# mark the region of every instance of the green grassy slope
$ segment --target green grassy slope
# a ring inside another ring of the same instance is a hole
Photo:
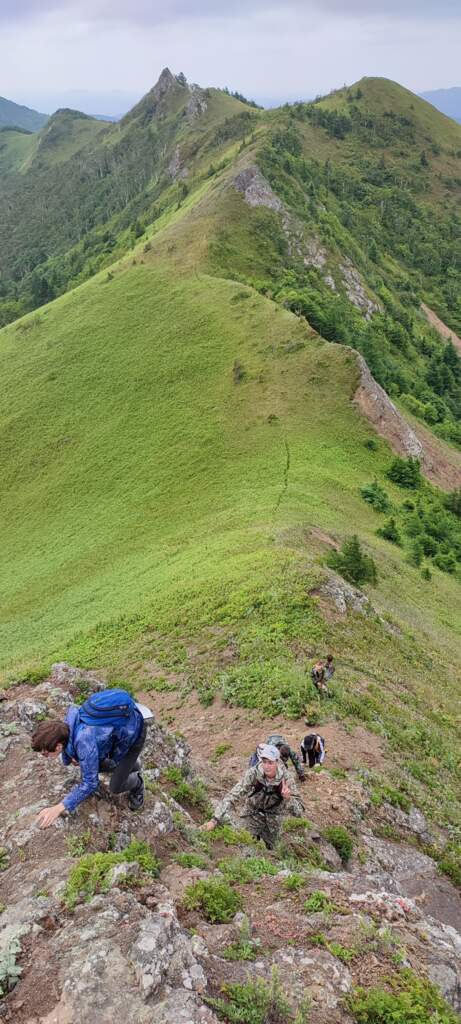
[[[332,249],[338,269],[342,253],[353,255],[364,275],[375,261],[367,255],[358,229],[342,224],[339,196],[314,177],[314,198],[301,184],[306,151],[290,155],[285,112],[260,116],[245,143],[226,123],[230,97],[211,94],[205,115],[186,126],[180,106],[161,120],[170,159],[178,139],[192,169],[189,192],[178,197],[178,182],[150,180],[157,217],[129,255],[75,290],[0,331],[0,358],[4,397],[0,415],[2,569],[0,655],[2,678],[11,679],[54,658],[107,669],[111,678],[141,683],[150,663],[168,672],[179,667],[207,701],[219,687],[229,700],[273,712],[300,713],[308,695],[304,663],[330,645],[340,658],[339,686],[332,714],[365,722],[401,752],[402,773],[398,781],[412,797],[435,808],[431,758],[442,737],[440,772],[445,794],[438,811],[445,820],[458,821],[459,743],[459,578],[434,568],[430,581],[408,559],[408,553],[375,535],[381,520],[358,494],[376,476],[398,506],[407,495],[384,478],[393,454],[383,440],[367,447],[373,432],[351,401],[358,382],[357,360],[351,348],[322,341],[304,318],[287,310],[297,287],[327,296],[327,288],[294,250],[278,216],[264,207],[250,208],[231,185],[236,172],[258,158],[288,207]],[[379,575],[369,616],[332,617],[317,598],[329,538],[340,542],[354,530],[377,561]],[[383,348],[402,311],[414,315],[418,300],[405,301],[391,293],[392,320],[383,324]],[[299,130],[305,148],[312,132],[329,147],[341,145],[302,114]],[[151,118],[151,98],[127,123],[127,139],[139,141],[144,117]],[[237,653],[225,671],[219,652],[228,645]],[[111,149],[111,129],[102,126],[102,148]],[[357,312],[352,329],[365,331],[368,322]],[[224,167],[207,170],[218,154],[225,154]],[[419,352],[421,374],[426,372],[424,337]],[[135,240],[127,210],[127,244]]]
[[[459,623],[458,581],[436,570],[429,585],[406,560],[403,553],[375,537],[376,515],[361,499],[357,489],[376,475],[382,479],[391,454],[383,441],[374,452],[364,446],[371,430],[350,401],[358,380],[355,357],[349,350],[321,342],[300,319],[238,284],[199,274],[183,276],[165,259],[125,265],[110,279],[104,274],[34,315],[1,331],[0,346],[5,395],[2,412],[2,554],[1,655],[4,678],[11,678],[42,660],[68,658],[79,663],[109,667],[114,678],[142,679],[145,662],[156,658],[167,667],[179,660],[205,695],[221,684],[213,652],[209,652],[210,625],[239,640],[240,660],[223,688],[229,699],[286,712],[305,700],[305,683],[297,652],[300,646],[308,654],[328,643],[339,653],[346,688],[335,713],[370,715],[375,699],[383,732],[401,742],[399,730],[409,720],[396,715],[396,680],[406,680],[410,719],[437,722],[443,708],[444,729],[451,737],[456,707],[457,642]],[[309,532],[313,526],[340,540],[354,528],[375,555],[381,578],[371,597],[381,615],[400,625],[401,637],[391,635],[375,617],[327,624],[309,592],[319,584],[326,547]],[[428,692],[433,664],[443,663],[444,682],[436,696]],[[201,667],[188,661],[187,643],[194,641],[205,651]],[[357,703],[366,676],[379,695]]]
[[[33,134],[24,131],[6,127],[0,130],[0,177],[6,175],[18,172],[28,158],[30,153],[35,149],[36,142]]]
[[[14,102],[3,97],[0,97],[0,128],[4,126],[21,128],[27,131],[36,132],[46,123],[48,115],[40,113],[32,109]]]

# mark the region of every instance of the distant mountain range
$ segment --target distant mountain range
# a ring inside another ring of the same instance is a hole
[[[39,131],[44,125],[48,119],[48,115],[36,111],[25,106],[19,105],[3,97],[0,97],[0,128],[7,127],[16,127],[33,132]]]
[[[453,87],[446,89],[439,89],[421,93],[421,97],[430,103],[443,113],[455,120],[461,123],[461,87]]]

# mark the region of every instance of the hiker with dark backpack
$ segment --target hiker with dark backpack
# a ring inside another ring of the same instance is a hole
[[[144,805],[144,785],[138,761],[138,757],[144,745],[146,734],[146,724],[141,709],[128,692],[120,689],[108,689],[91,695],[80,708],[73,704],[68,710],[65,721],[53,720],[41,722],[32,734],[32,749],[46,757],[55,759],[61,755],[63,765],[77,764],[81,771],[81,780],[60,803],[42,810],[36,820],[40,828],[48,828],[62,813],[74,811],[80,803],[97,792],[99,784],[99,772],[109,772],[111,776],[109,789],[112,795],[128,792],[129,809],[138,810]]]
[[[325,757],[325,739],[318,734],[307,734],[304,738],[301,744],[301,750],[304,764],[309,763],[309,767],[313,768],[316,765],[322,765]]]
[[[258,748],[258,761],[256,765],[249,767],[242,779],[216,806],[213,817],[204,827],[207,832],[220,824],[230,820],[229,813],[239,801],[244,800],[244,805],[238,816],[238,824],[246,829],[256,838],[263,840],[267,848],[273,848],[279,835],[285,805],[290,801],[290,812],[293,816],[302,817],[304,809],[302,803],[293,790],[293,784],[288,782],[288,773],[280,757],[280,753],[277,747],[262,743]]]

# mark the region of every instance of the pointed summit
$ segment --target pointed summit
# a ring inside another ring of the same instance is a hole
[[[156,83],[152,88],[126,116],[122,119],[122,123],[135,119],[139,120],[143,126],[147,124],[157,116],[164,116],[178,110],[182,104],[189,99],[189,89],[183,75],[175,76],[167,66],[162,71]]]
[[[169,91],[177,85],[177,80],[168,67],[165,67],[162,71],[158,79],[151,92],[156,95],[159,99],[166,95]]]

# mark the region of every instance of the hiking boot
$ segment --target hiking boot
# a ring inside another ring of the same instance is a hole
[[[138,772],[138,784],[130,791],[128,799],[129,808],[134,811],[140,810],[143,806],[144,802],[144,782],[141,774]]]

